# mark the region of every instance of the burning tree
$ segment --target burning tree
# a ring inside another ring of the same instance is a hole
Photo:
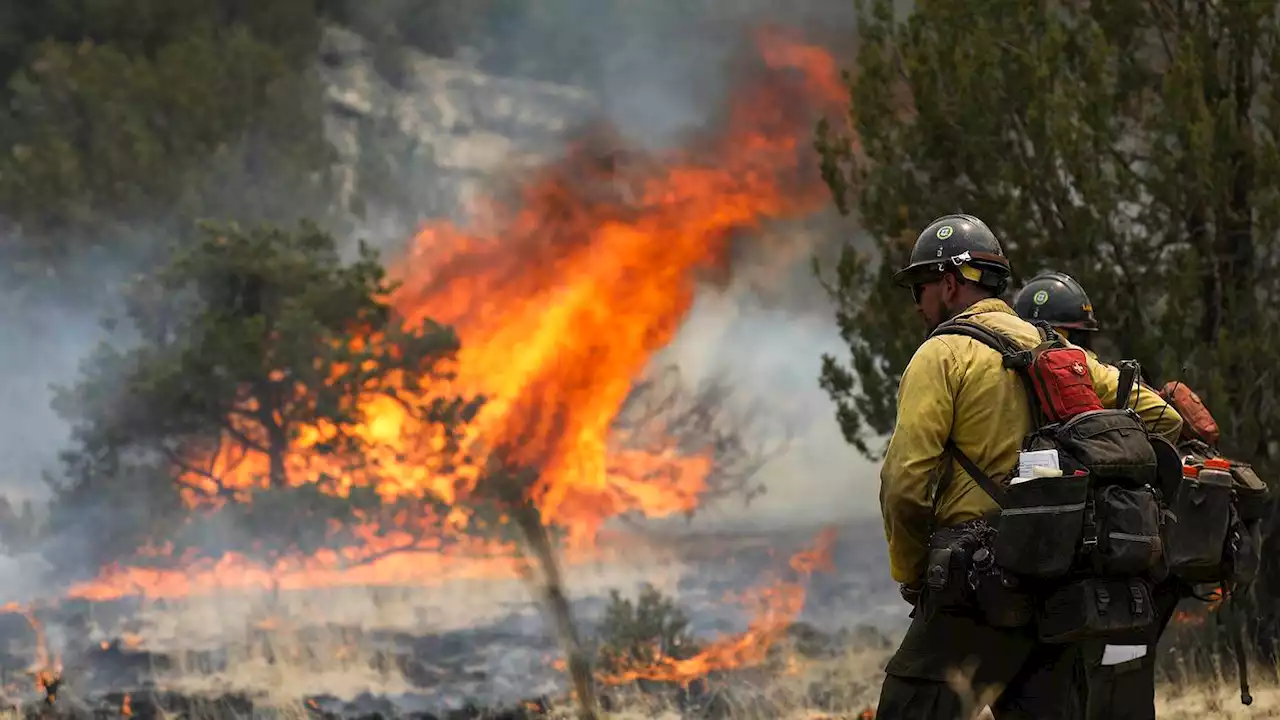
[[[384,504],[378,485],[386,465],[386,440],[397,440],[395,429],[367,425],[368,408],[391,402],[416,422],[417,444],[397,446],[398,459],[415,451],[424,466],[447,473],[443,458],[457,446],[455,428],[470,417],[477,404],[424,392],[426,384],[447,382],[458,341],[452,330],[426,319],[408,325],[386,302],[394,290],[374,252],[361,243],[355,263],[343,264],[333,237],[305,222],[292,232],[265,225],[251,229],[206,225],[201,243],[175,248],[168,264],[152,277],[137,279],[126,291],[122,312],[137,340],[129,347],[105,342],[83,365],[79,383],[59,391],[54,407],[74,425],[74,447],[62,455],[66,479],[56,484],[60,500],[52,518],[55,529],[85,529],[92,538],[98,565],[163,534],[172,544],[169,551],[238,552],[273,559],[290,552],[313,553],[326,546],[353,544],[361,527],[413,502],[434,502],[429,495]]]

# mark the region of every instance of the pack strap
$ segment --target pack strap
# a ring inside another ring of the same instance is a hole
[[[945,454],[957,461],[965,471],[979,486],[983,491],[987,493],[998,506],[1003,507],[1005,498],[1005,491],[990,476],[985,473],[962,451],[949,439],[944,447]],[[952,466],[948,461],[946,469],[939,481],[934,498],[934,508],[936,516],[937,504],[943,494],[949,487],[953,478]]]
[[[1034,382],[1028,370],[1033,360],[1033,352],[1022,348],[1009,338],[979,323],[962,318],[957,318],[941,323],[929,336],[958,335],[968,337],[982,343],[1001,354],[1004,368],[1015,370],[1023,383],[1028,402],[1032,430],[1043,427],[1043,412],[1039,404],[1039,397],[1035,391]],[[1057,344],[1061,339],[1047,324],[1035,323],[1041,338],[1041,344]]]
[[[1239,679],[1241,703],[1246,706],[1251,705],[1253,700],[1249,688],[1247,660],[1243,644],[1241,620],[1244,610],[1241,606],[1234,588],[1228,589],[1224,587],[1224,593],[1228,593],[1223,603],[1230,603],[1228,620]]]
[[[963,335],[981,342],[1004,356],[1005,368],[1013,368],[1014,364],[1020,362],[1021,358],[1014,358],[1025,352],[1011,340],[1003,335],[979,323],[963,318],[955,318],[942,323],[930,333],[930,337],[948,334]],[[1026,360],[1028,366],[1030,357],[1028,352]]]

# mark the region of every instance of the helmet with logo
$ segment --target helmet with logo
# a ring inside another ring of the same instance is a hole
[[[951,214],[934,219],[919,235],[911,252],[907,266],[897,272],[893,278],[899,285],[908,286],[936,279],[947,272],[953,272],[998,294],[1003,291],[1011,273],[1010,265],[995,235],[982,220],[968,214]]]
[[[1058,272],[1045,272],[1036,276],[1022,287],[1014,301],[1013,306],[1018,315],[1027,321],[1041,320],[1056,328],[1087,331],[1097,331],[1098,327],[1091,302],[1081,285],[1071,276]]]

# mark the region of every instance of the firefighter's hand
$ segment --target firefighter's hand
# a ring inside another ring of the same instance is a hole
[[[899,585],[900,594],[905,601],[914,607],[917,603],[920,597],[923,587],[923,583],[917,581],[913,583],[904,583]]]

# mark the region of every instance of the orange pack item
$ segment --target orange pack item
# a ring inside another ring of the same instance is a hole
[[[1220,435],[1219,426],[1205,405],[1193,390],[1178,380],[1166,384],[1159,394],[1173,406],[1183,420],[1183,433],[1191,435],[1211,445],[1217,445]]]

